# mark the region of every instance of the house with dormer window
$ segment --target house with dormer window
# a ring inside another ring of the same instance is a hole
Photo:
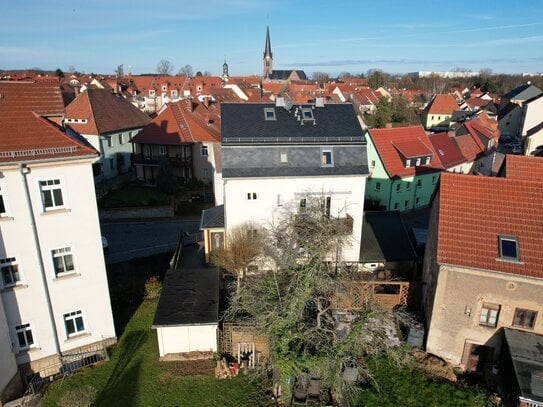
[[[221,156],[224,197],[223,222],[226,232],[236,226],[249,222],[265,227],[274,221],[295,211],[302,211],[313,200],[320,199],[326,215],[350,224],[352,237],[343,249],[342,260],[352,262],[358,262],[362,229],[364,193],[368,171],[366,153],[366,141],[352,104],[324,104],[321,99],[315,104],[290,104],[279,98],[276,104],[264,103],[222,103],[221,108]],[[206,252],[213,249],[212,242],[206,241]],[[209,218],[218,219],[218,214],[208,212]]]
[[[442,173],[440,187],[432,206],[423,271],[423,305],[427,327],[426,350],[465,370],[485,372],[498,360],[503,349],[502,328],[543,335],[543,273],[541,250],[543,246],[543,220],[540,215],[543,211],[543,158],[510,155],[506,157],[506,178]]]
[[[428,205],[439,178],[440,166],[430,142],[422,126],[403,127],[382,129],[371,129],[366,133],[369,169],[370,173],[367,181],[366,194],[365,198],[368,205],[375,209],[407,211]]]

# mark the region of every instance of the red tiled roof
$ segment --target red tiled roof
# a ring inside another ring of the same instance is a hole
[[[463,155],[468,161],[474,161],[477,157],[483,150],[471,134],[465,134],[463,135],[455,136],[454,139]]]
[[[530,156],[512,155],[510,154],[506,156],[506,174],[507,178],[511,179],[531,181],[543,183],[543,158],[540,157]]]
[[[428,136],[431,143],[437,159],[441,162],[443,169],[447,169],[466,162],[466,158],[462,154],[461,150],[458,146],[446,132],[433,134]]]
[[[410,157],[418,155],[433,155],[430,141],[421,125],[415,126],[381,129],[373,129],[369,130],[369,134],[388,174],[391,178],[412,176],[423,171],[434,172],[440,167],[432,158],[432,163],[428,165],[405,167],[400,154],[400,149],[404,149],[404,153]]]
[[[133,105],[124,98],[106,89],[89,89],[83,92],[73,101],[66,107],[66,119],[82,119],[87,120],[87,123],[69,123],[70,127],[82,134],[90,134],[95,135],[128,129],[140,128],[148,124],[151,120],[148,116]]]
[[[543,211],[543,185],[541,181],[535,182],[515,179],[477,176],[459,174],[443,173],[440,180],[439,222],[437,259],[439,263],[539,278],[543,278],[543,267],[541,261],[541,247],[543,247],[543,217],[539,216]],[[499,235],[511,236],[518,239],[520,263],[499,260],[498,240]]]
[[[454,97],[448,94],[437,94],[434,98],[426,107],[424,110],[424,113],[435,114],[443,114],[452,115],[453,111],[459,108]]]
[[[68,135],[64,132],[54,123],[43,116],[57,116],[57,122],[60,116],[64,114],[64,108],[59,81],[58,80],[41,80],[34,82],[0,82],[0,162],[7,162],[35,160],[97,155],[96,151],[82,140]]]
[[[141,132],[132,139],[133,143],[148,144],[177,145],[177,144],[207,141],[212,142],[220,142],[220,118],[218,111],[213,103],[209,108],[202,104],[194,103],[189,98],[175,103],[168,104],[165,110],[155,117],[150,124],[143,128]]]

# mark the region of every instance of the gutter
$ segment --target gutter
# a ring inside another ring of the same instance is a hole
[[[81,156],[73,157],[59,157],[44,159],[31,160],[21,161],[21,160],[10,162],[0,162],[0,166],[13,165],[21,166],[26,167],[27,164],[46,163],[61,161],[71,161],[87,159],[94,159],[100,156],[99,154],[94,154],[90,155]]]
[[[27,176],[32,171],[28,168],[26,163],[20,163],[19,167],[22,179],[24,185],[25,197],[30,219],[33,237],[33,240],[38,259],[40,272],[44,289],[50,321],[52,326],[52,330],[56,353],[59,358],[62,357],[58,335],[51,299],[47,278],[45,270],[39,238],[34,214],[29,190]]]

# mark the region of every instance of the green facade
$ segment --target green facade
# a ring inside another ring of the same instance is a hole
[[[385,168],[383,163],[380,158],[370,136],[366,134],[368,161],[370,175],[367,180],[365,192],[366,208],[376,206],[378,206],[386,210],[393,210],[406,211],[423,207],[428,206],[439,179],[439,171],[431,173],[413,175],[408,177],[391,179]]]

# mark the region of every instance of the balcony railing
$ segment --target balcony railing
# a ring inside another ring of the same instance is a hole
[[[192,166],[192,157],[167,156],[159,156],[145,157],[139,154],[133,156],[132,162],[135,164],[154,165],[160,165],[161,161],[165,158],[174,166]]]

